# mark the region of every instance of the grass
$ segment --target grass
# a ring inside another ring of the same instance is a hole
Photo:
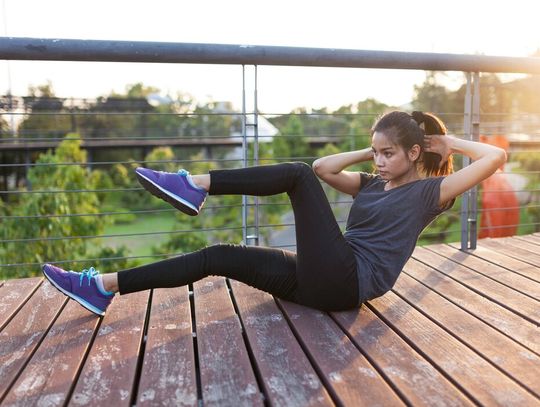
[[[175,220],[175,212],[165,212],[167,213],[143,214],[137,217],[136,220],[130,223],[125,223],[110,225],[105,228],[104,234],[108,235],[121,234],[136,234],[152,232],[167,232],[174,230]],[[106,238],[104,242],[107,246],[118,247],[123,245],[127,247],[131,256],[144,256],[152,254],[152,247],[160,245],[169,239],[170,234],[152,234],[150,235],[142,235]]]

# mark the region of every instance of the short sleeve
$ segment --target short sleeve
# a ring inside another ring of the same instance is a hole
[[[425,179],[422,183],[423,187],[421,192],[422,194],[422,199],[429,214],[436,216],[440,214],[451,207],[452,207],[454,200],[452,200],[445,208],[441,208],[439,204],[440,194],[440,187],[444,177],[433,177]]]
[[[368,173],[364,172],[360,172],[360,190],[362,189],[370,183],[376,176],[376,174]]]

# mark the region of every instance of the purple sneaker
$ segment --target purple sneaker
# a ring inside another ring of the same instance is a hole
[[[182,169],[176,173],[172,173],[157,171],[141,167],[136,169],[137,178],[143,187],[152,194],[167,202],[179,210],[189,215],[194,216],[198,215],[207,197],[207,192],[194,184],[188,171]]]
[[[66,271],[58,267],[46,263],[42,268],[43,273],[50,283],[63,293],[76,301],[84,307],[96,314],[103,316],[107,308],[114,297],[114,293],[105,291],[99,288],[96,282],[96,277],[99,272],[92,267],[80,273],[72,271]]]

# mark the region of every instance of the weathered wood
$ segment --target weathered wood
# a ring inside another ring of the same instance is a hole
[[[116,296],[104,317],[85,363],[70,401],[70,405],[101,406],[105,405],[122,406],[130,406],[140,349],[143,337],[149,291],[144,291],[122,296]]]
[[[540,308],[537,301],[510,288],[449,260],[422,247],[417,247],[413,254],[414,258],[429,265],[445,275],[455,279],[464,285],[495,301],[520,315],[524,318],[538,324],[540,321]]]
[[[462,252],[447,245],[433,245],[425,248],[449,259],[457,263],[467,267],[483,275],[537,300],[540,300],[540,285],[533,282],[529,279],[507,270],[492,263],[483,260],[469,253]]]
[[[528,390],[540,397],[540,357],[498,332],[481,321],[423,285],[406,274],[402,274],[393,289],[412,306],[430,317],[433,321],[456,337],[497,366],[508,375],[528,388]]]
[[[244,328],[259,371],[261,376],[267,399],[272,406],[333,406],[334,404],[289,327],[284,316],[277,306],[272,296],[266,293],[231,279],[231,286]]]
[[[318,368],[324,381],[340,404],[353,406],[394,405],[404,404],[392,389],[353,344],[327,313],[285,301],[280,301],[287,316],[298,335],[302,344]]]
[[[521,235],[517,236],[512,237],[516,240],[521,240],[534,244],[538,246],[538,250],[540,250],[540,238],[539,236],[531,235]]]
[[[540,282],[540,270],[538,267],[506,255],[494,250],[481,246],[477,246],[476,249],[468,251],[468,253],[505,268],[514,273],[516,273],[528,278],[533,281]],[[450,244],[450,246],[456,249],[460,249],[458,244]]]
[[[61,406],[65,403],[81,365],[85,357],[94,332],[98,325],[100,318],[88,312],[75,301],[69,301],[47,334],[34,355],[5,398],[3,404],[7,406],[27,406],[31,405],[44,406]]]
[[[224,278],[220,277],[210,277],[194,283],[195,317],[200,371],[203,401],[205,406],[250,406],[263,405],[263,397],[259,389],[242,335],[240,322],[232,304]]]
[[[435,368],[402,339],[399,334],[394,331],[374,314],[367,306],[363,305],[359,311],[351,311],[331,313],[343,330],[350,334],[354,342],[371,361],[399,391],[407,401],[409,405],[418,406],[464,406],[474,404]],[[360,390],[365,388],[362,380]]]
[[[526,320],[509,310],[467,288],[458,282],[449,278],[430,267],[413,259],[409,260],[404,269],[404,273],[406,273],[461,308],[470,312],[483,321],[506,335],[535,353],[540,355],[540,343],[538,340],[538,329],[536,325]]]
[[[0,330],[3,329],[8,322],[31,296],[41,283],[44,278],[34,277],[35,278],[30,278],[7,280],[0,288]]]
[[[48,282],[43,282],[39,288],[18,312],[5,328],[0,333],[0,402],[34,351],[53,322],[61,308],[68,299]]]
[[[191,316],[191,311],[187,286],[177,288],[157,289],[153,291],[144,360],[140,380],[137,405],[144,406],[149,405],[172,406],[196,406],[198,402],[195,372],[195,359],[193,343]]]
[[[497,251],[513,258],[517,259],[535,266],[540,268],[540,255],[525,249],[523,247],[511,245],[507,243],[505,243],[500,239],[482,239],[477,242],[479,246],[488,248]]]
[[[487,361],[412,307],[391,291],[382,297],[378,298],[370,303],[379,315],[395,330],[399,331],[411,345],[415,346],[421,354],[448,376],[479,403],[485,405],[514,406],[537,405],[538,399]]]
[[[540,256],[539,252],[539,248],[538,244],[521,239],[512,237],[505,237],[503,238],[491,239],[503,244],[506,244],[510,246],[518,248],[523,249],[535,255],[536,256]]]

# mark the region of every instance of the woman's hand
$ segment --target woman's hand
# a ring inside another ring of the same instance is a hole
[[[424,151],[437,154],[441,156],[441,161],[439,167],[442,167],[448,160],[450,155],[453,153],[451,145],[452,137],[447,135],[424,135]]]

